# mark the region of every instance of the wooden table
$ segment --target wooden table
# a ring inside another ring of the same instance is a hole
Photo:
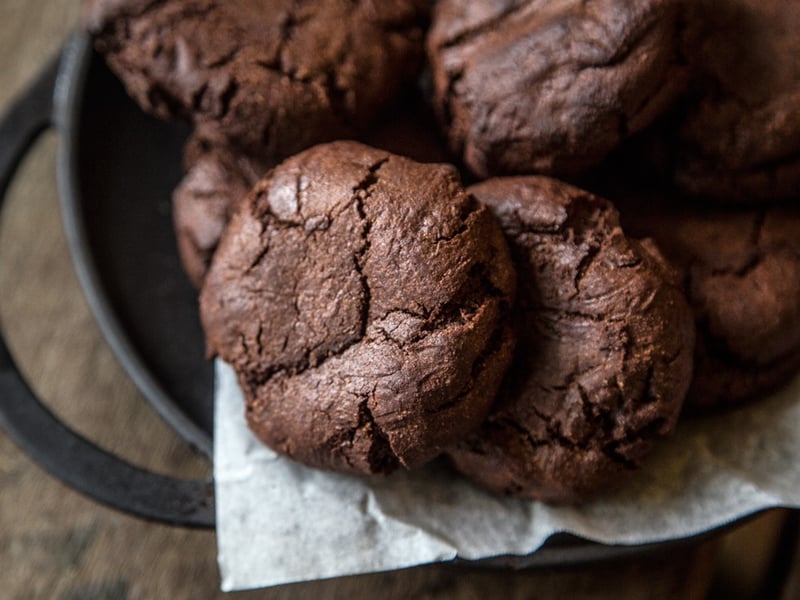
[[[108,509],[72,491],[40,470],[0,431],[0,598],[110,599],[251,597],[268,598],[303,598],[312,595],[323,598],[558,598],[563,597],[640,598],[705,597],[715,569],[719,538],[692,547],[677,557],[660,556],[583,567],[507,572],[438,565],[390,573],[287,586],[270,590],[227,595],[220,594],[214,532],[184,530],[143,522]],[[209,463],[196,455],[155,415],[121,369],[102,338],[78,286],[61,227],[55,178],[56,135],[47,133],[25,160],[11,189],[0,222],[0,318],[14,354],[35,389],[58,415],[82,434],[135,463],[168,474],[202,478],[210,473]],[[0,109],[31,80],[79,21],[78,0],[0,0]],[[771,540],[761,543],[768,551]]]

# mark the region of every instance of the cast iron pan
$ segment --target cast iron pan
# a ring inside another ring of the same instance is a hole
[[[171,191],[180,178],[181,147],[188,131],[144,116],[126,96],[122,87],[94,54],[88,37],[78,34],[68,41],[61,55],[13,105],[0,125],[0,202],[4,199],[9,181],[26,150],[42,131],[53,126],[61,135],[58,162],[58,182],[65,229],[78,276],[92,310],[118,359],[160,415],[196,449],[210,457],[213,413],[213,367],[203,356],[204,345],[198,319],[196,295],[179,267],[172,230],[169,203]],[[0,425],[38,464],[69,485],[103,503],[144,518],[185,526],[206,527],[214,526],[213,485],[208,481],[186,481],[154,474],[135,467],[106,452],[67,428],[37,400],[15,365],[4,341],[0,336]]]
[[[88,37],[78,34],[68,42],[62,54],[14,104],[0,125],[0,203],[21,157],[42,130],[54,126],[61,135],[58,170],[63,219],[76,270],[92,310],[118,359],[155,409],[192,447],[211,458],[213,413],[213,367],[203,356],[204,343],[198,319],[196,295],[182,271],[177,256],[169,205],[170,193],[181,177],[181,148],[188,130],[146,116],[128,99],[121,85],[93,52]],[[141,470],[108,453],[70,430],[39,402],[22,377],[0,335],[0,424],[23,450],[54,476],[98,501],[134,515],[179,526],[214,527],[213,482],[180,480]],[[679,542],[636,547],[604,546],[559,534],[533,555],[479,563],[506,566],[562,565],[622,556],[672,546]]]

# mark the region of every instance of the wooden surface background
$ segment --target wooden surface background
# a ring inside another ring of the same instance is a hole
[[[769,515],[735,536],[695,545],[676,556],[659,556],[583,567],[514,572],[435,566],[227,595],[220,593],[214,532],[190,531],[143,522],[105,508],[65,487],[38,468],[0,431],[0,599],[92,599],[205,598],[415,598],[705,598],[715,569],[721,564],[739,575],[769,562],[780,513]],[[108,350],[82,296],[69,257],[58,210],[55,174],[56,134],[46,133],[26,159],[11,189],[0,220],[0,320],[14,354],[36,391],[58,415],[81,433],[139,465],[185,477],[208,476],[211,465],[193,453],[150,409]],[[0,109],[33,78],[78,22],[79,0],[0,0]],[[735,548],[748,545],[747,559],[737,565]],[[734,586],[741,591],[745,580]]]

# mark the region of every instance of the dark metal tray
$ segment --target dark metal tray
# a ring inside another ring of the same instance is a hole
[[[198,317],[196,294],[183,273],[177,255],[169,204],[171,192],[181,177],[181,151],[188,129],[143,115],[93,50],[87,36],[77,34],[68,42],[62,54],[14,104],[0,124],[0,203],[21,157],[41,131],[52,126],[60,132],[59,187],[65,228],[80,282],[103,333],[123,366],[155,409],[191,446],[211,458],[213,425],[213,367],[203,356],[204,345]],[[214,527],[213,487],[210,481],[186,481],[154,474],[127,464],[71,431],[40,403],[21,376],[0,335],[0,424],[24,451],[56,477],[100,502],[142,517],[183,526]],[[686,540],[640,547],[606,546],[559,534],[533,555],[480,562],[489,566],[533,566],[574,564],[657,550],[662,551]]]

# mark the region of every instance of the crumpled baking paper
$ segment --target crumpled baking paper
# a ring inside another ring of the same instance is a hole
[[[312,470],[280,456],[260,444],[246,427],[242,397],[232,370],[220,360],[216,363],[214,466],[218,554],[223,590],[228,591],[400,568],[459,557],[474,560],[501,555],[530,555],[554,533],[567,532],[601,543],[630,545],[678,539],[698,534],[772,506],[800,507],[800,376],[774,397],[731,412],[681,423],[675,435],[660,444],[639,473],[602,497],[578,507],[557,507],[500,497],[482,491],[438,463],[413,473],[402,472],[386,477],[361,478]]]

